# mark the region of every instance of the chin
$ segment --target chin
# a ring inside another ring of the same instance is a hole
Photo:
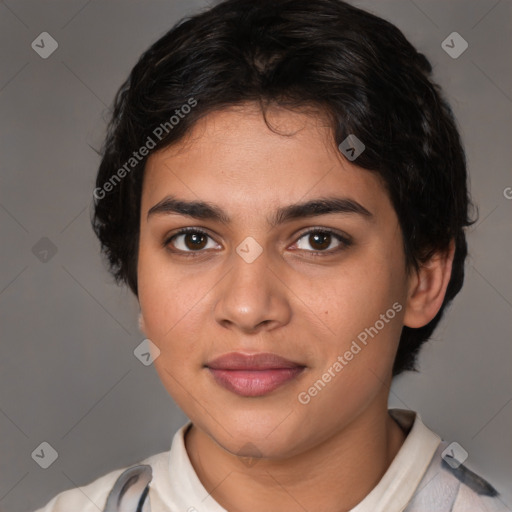
[[[277,419],[275,415],[269,416],[266,422],[262,417],[257,418],[245,416],[237,419],[230,417],[205,426],[204,430],[224,449],[234,455],[242,457],[261,458],[282,458],[291,456],[298,451],[301,443],[300,431],[304,434],[299,428],[295,429],[291,424],[285,425],[281,418]],[[293,445],[290,444],[290,440],[294,440]]]

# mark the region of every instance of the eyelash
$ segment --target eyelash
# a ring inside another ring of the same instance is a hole
[[[300,234],[295,243],[304,237],[315,233],[319,233],[332,236],[342,244],[334,249],[319,251],[305,251],[310,255],[314,257],[330,255],[343,251],[352,245],[352,241],[350,237],[341,234],[327,228],[313,228]],[[186,228],[182,228],[171,236],[166,238],[163,243],[163,247],[174,253],[182,255],[186,257],[197,257],[206,251],[204,250],[192,251],[183,251],[179,249],[171,249],[168,247],[171,242],[180,235],[192,233],[204,235],[209,238],[213,238],[208,233],[199,228],[193,227]]]

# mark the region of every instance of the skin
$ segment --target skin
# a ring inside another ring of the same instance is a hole
[[[186,449],[198,477],[214,499],[228,511],[304,511],[340,512],[356,506],[377,484],[405,440],[405,434],[386,412],[392,368],[402,326],[418,327],[430,322],[441,306],[451,270],[453,246],[445,253],[436,255],[417,272],[407,272],[399,223],[380,177],[345,159],[334,143],[330,129],[320,113],[300,113],[273,107],[266,114],[276,133],[269,130],[258,107],[250,103],[209,114],[194,126],[187,138],[150,156],[146,167],[142,193],[138,274],[139,301],[144,334],[161,350],[154,363],[163,385],[194,424],[186,435]],[[213,358],[232,351],[248,353],[271,352],[307,366],[298,377],[263,397],[240,397],[217,384],[204,364]],[[291,220],[271,228],[266,221],[278,207],[332,195],[351,198],[371,212],[372,218],[352,213],[333,213]],[[308,404],[299,403],[298,394],[308,390],[349,347],[358,334],[374,324],[396,301],[403,307]],[[150,208],[169,195],[184,200],[203,200],[220,207],[232,220],[228,223],[173,214],[147,215]],[[199,256],[187,257],[197,246],[183,235],[164,246],[169,237],[182,227],[196,227],[208,232]],[[351,236],[352,244],[346,247],[333,236],[322,249],[306,232],[313,228],[331,229]],[[263,252],[249,264],[235,250],[248,235],[257,241]]]

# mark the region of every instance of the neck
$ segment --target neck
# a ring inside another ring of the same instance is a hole
[[[220,505],[230,512],[282,511],[299,512],[307,511],[338,512],[349,511],[362,500],[379,482],[405,440],[405,434],[398,425],[389,415],[386,406],[366,410],[348,425],[309,450],[287,459],[256,459],[253,464],[240,464],[240,458],[223,449],[204,432],[192,425],[185,438],[186,449],[195,471],[205,488]]]

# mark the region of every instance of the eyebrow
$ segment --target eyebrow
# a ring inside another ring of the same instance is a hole
[[[295,219],[308,218],[321,215],[337,213],[356,214],[367,220],[373,220],[373,214],[367,209],[355,200],[345,197],[327,197],[310,200],[302,203],[297,203],[278,208],[267,221],[269,225],[273,227]],[[155,215],[165,215],[174,214],[186,216],[200,220],[211,220],[230,225],[231,219],[221,208],[208,202],[180,200],[172,196],[167,196],[150,208],[147,214],[147,219]]]

